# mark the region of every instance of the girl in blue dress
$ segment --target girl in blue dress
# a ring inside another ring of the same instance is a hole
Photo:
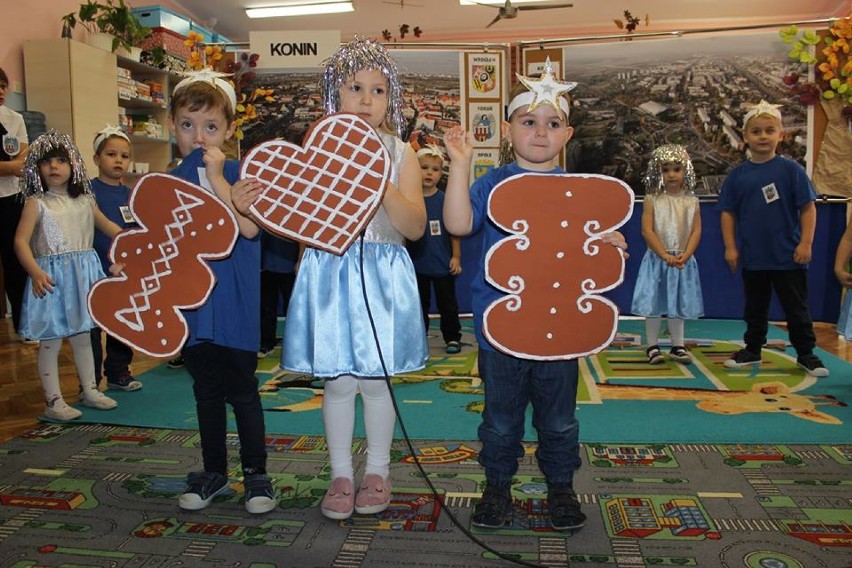
[[[698,198],[694,195],[695,175],[692,163],[684,146],[671,144],[659,147],[652,153],[644,179],[646,190],[641,226],[647,249],[639,269],[632,302],[632,312],[645,318],[648,363],[661,364],[664,358],[658,344],[662,318],[666,315],[671,341],[669,358],[679,363],[688,364],[693,360],[685,346],[684,320],[703,317],[703,300],[697,262],[693,256],[701,237],[701,220]]]
[[[846,290],[837,326],[838,333],[848,341],[852,340],[852,292],[852,273],[849,272],[849,263],[852,258],[852,222],[849,222],[843,235],[840,240],[836,254],[834,268],[836,276],[842,285]]]
[[[88,311],[87,296],[93,283],[104,276],[99,258],[93,247],[94,227],[112,238],[122,229],[103,215],[93,197],[90,182],[78,150],[68,135],[52,130],[38,137],[29,149],[21,185],[26,200],[15,237],[15,252],[29,276],[26,283],[19,334],[39,340],[38,369],[47,404],[45,418],[57,421],[66,421],[81,417],[81,412],[65,403],[61,393],[58,370],[58,358],[63,338],[67,337],[71,344],[82,389],[82,405],[103,410],[115,408],[118,404],[97,389],[90,336],[94,323]]]

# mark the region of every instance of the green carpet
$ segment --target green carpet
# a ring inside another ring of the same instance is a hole
[[[577,412],[583,442],[678,443],[848,443],[852,438],[848,425],[852,420],[852,408],[844,405],[852,400],[852,366],[824,352],[819,352],[832,376],[814,380],[795,365],[795,353],[788,347],[784,350],[786,335],[774,327],[760,369],[726,370],[721,363],[739,346],[735,343],[742,335],[743,323],[734,321],[704,320],[687,323],[686,333],[695,364],[685,366],[669,362],[655,367],[646,363],[642,341],[643,321],[623,320],[615,343],[598,355],[582,360]],[[394,392],[409,435],[415,439],[475,439],[483,400],[481,383],[475,375],[476,348],[466,344],[458,355],[444,355],[437,328],[430,335],[432,358],[424,371],[394,378]],[[80,422],[172,429],[197,429],[190,377],[183,369],[174,370],[162,365],[138,377],[144,384],[144,389],[132,393],[109,391],[120,404],[114,411],[101,411],[79,407],[84,412]],[[305,376],[282,373],[277,368],[279,351],[258,363],[268,434],[322,435],[323,431],[320,410],[322,383]],[[356,420],[356,435],[363,436],[360,415]],[[473,343],[472,331],[466,327],[464,340]],[[533,430],[528,423],[527,439],[533,439]]]

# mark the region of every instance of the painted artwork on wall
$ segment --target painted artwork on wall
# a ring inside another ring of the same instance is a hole
[[[788,46],[782,42],[776,31],[760,31],[755,33],[719,33],[638,41],[574,44],[563,47],[563,78],[580,83],[572,93],[576,103],[570,118],[576,132],[566,148],[566,168],[569,172],[605,174],[626,181],[638,195],[644,193],[641,177],[650,152],[660,144],[677,143],[687,147],[696,169],[699,195],[716,195],[727,172],[746,157],[741,135],[742,119],[749,105],[764,99],[781,105],[786,138],[778,152],[805,164],[809,146],[807,108],[794,99],[782,80],[790,66],[787,56]]]

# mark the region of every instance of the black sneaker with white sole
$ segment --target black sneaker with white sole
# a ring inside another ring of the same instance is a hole
[[[807,374],[813,377],[828,377],[830,373],[819,357],[812,353],[809,354],[799,355],[797,359],[797,364],[800,368],[804,369]]]
[[[222,493],[228,489],[228,477],[218,472],[212,472],[202,471],[190,473],[187,478],[187,486],[184,493],[179,498],[179,505],[181,509],[188,510],[201,510],[208,506],[216,496]]]
[[[728,359],[724,363],[724,367],[729,368],[737,368],[755,365],[761,363],[761,356],[743,348],[736,352]]]
[[[244,476],[244,489],[245,493],[244,504],[247,511],[252,514],[262,514],[273,510],[277,504],[277,499],[270,479],[268,475],[264,473],[257,473]]]

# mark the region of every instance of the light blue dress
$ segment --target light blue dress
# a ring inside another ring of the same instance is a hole
[[[838,321],[837,328],[839,334],[843,336],[848,341],[852,341],[852,294],[851,289],[847,289],[845,294]]]
[[[419,295],[413,265],[404,244],[404,237],[392,225],[384,209],[380,207],[366,229],[363,239],[357,241],[341,256],[312,248],[306,249],[301,261],[286,318],[281,363],[284,369],[330,379],[345,374],[361,377],[385,377],[382,360],[389,376],[423,368],[429,355],[422,319]],[[382,133],[382,137],[392,159],[391,180],[396,185],[406,144],[398,138]],[[369,313],[375,325],[375,338]]]
[[[704,316],[703,299],[697,261],[693,255],[682,269],[668,266],[664,260],[648,248],[640,264],[634,291],[631,310],[634,314],[649,317],[667,316],[673,318],[694,319]],[[654,231],[668,252],[674,255],[680,254],[686,247],[699,203],[694,195],[661,193],[645,196],[646,206],[650,203],[654,209]]]
[[[42,340],[61,338],[90,331],[95,325],[88,311],[87,296],[94,282],[104,277],[99,257],[93,248],[94,224],[93,199],[92,195],[82,195],[76,198],[47,191],[41,197],[35,198],[38,205],[37,222],[30,242],[36,262],[54,281],[53,291],[40,298],[33,295],[31,277],[26,282],[19,333],[24,337]]]

